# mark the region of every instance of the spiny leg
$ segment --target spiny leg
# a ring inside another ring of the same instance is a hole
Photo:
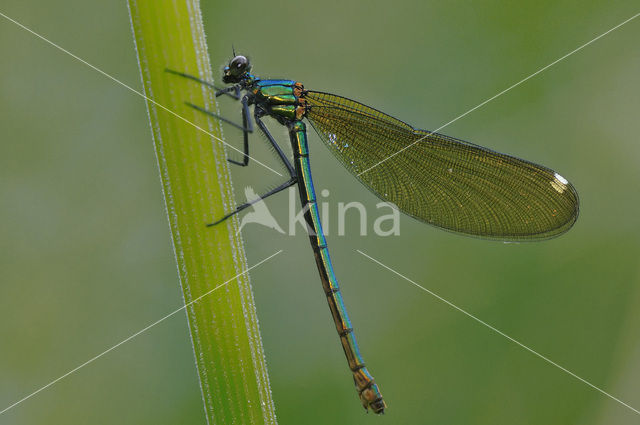
[[[290,177],[286,182],[260,196],[256,199],[238,206],[235,211],[228,214],[216,221],[206,225],[208,226],[212,226],[222,222],[252,205],[257,202],[281,191],[297,183],[297,178],[295,174],[295,171],[291,163],[262,121],[260,117],[264,115],[264,111],[257,109],[254,115],[254,118],[258,126],[270,142],[276,151],[289,172]]]
[[[229,119],[225,118],[218,114],[200,106],[191,103],[186,101],[185,104],[190,107],[215,118],[227,123],[245,132],[252,133],[253,131],[253,124],[248,118],[249,111],[248,106],[248,99],[246,95],[241,101],[243,108],[242,115],[243,113],[243,125],[236,123]]]
[[[234,164],[244,166],[248,165],[249,158],[248,133],[253,132],[253,126],[251,122],[248,118],[249,114],[247,97],[242,98],[243,112],[243,124],[242,126],[217,114],[189,102],[184,102],[189,106],[199,111],[214,117],[220,120],[236,127],[242,130],[244,135],[244,144],[243,161],[241,162],[228,158],[228,161]],[[238,84],[224,88],[220,88],[209,82],[192,75],[165,68],[165,72],[180,76],[194,81],[216,90],[215,95],[217,97],[223,94],[226,94],[237,100],[240,99],[241,90]]]
[[[252,122],[249,118],[248,96],[244,96],[241,101],[242,105],[242,111],[243,125],[240,125],[213,112],[189,102],[185,102],[186,105],[206,114],[216,118],[240,129],[243,131],[243,136],[244,142],[243,147],[244,149],[242,162],[228,158],[228,162],[242,166],[247,166],[249,162],[249,134],[254,131]]]
[[[290,179],[285,182],[277,187],[269,191],[255,199],[246,203],[239,205],[236,210],[226,215],[220,219],[212,223],[207,224],[207,228],[218,224],[235,215],[254,204],[270,196],[280,192],[297,183],[297,179],[295,176],[291,176]]]
[[[227,160],[234,164],[243,166],[247,166],[249,162],[249,133],[253,133],[253,125],[250,119],[249,114],[248,97],[244,96],[241,101],[242,105],[243,133],[243,141],[244,153],[242,162],[240,162],[230,159]]]
[[[266,126],[260,118],[265,115],[264,111],[258,108],[256,108],[254,112],[254,119],[256,123],[260,129],[267,138],[276,151],[279,157],[283,163],[286,167],[290,175],[293,176],[295,175],[295,171],[293,166],[290,161],[284,153],[269,131]]]
[[[223,94],[227,94],[237,100],[241,99],[240,98],[240,89],[239,85],[235,85],[223,88],[219,88],[212,83],[201,79],[195,76],[166,68],[165,67],[165,72],[180,76],[185,78],[190,79],[213,89],[216,90],[215,95],[217,97]]]

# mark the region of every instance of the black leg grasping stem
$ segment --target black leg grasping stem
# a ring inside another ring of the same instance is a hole
[[[212,83],[201,79],[195,76],[177,71],[165,68],[165,72],[180,76],[185,78],[190,79],[213,89],[216,90],[215,96],[217,97],[223,94],[227,94],[235,99],[240,99],[240,87],[237,85],[229,86],[231,87],[220,88],[216,86]]]
[[[236,209],[236,210],[226,215],[220,219],[212,223],[205,225],[208,227],[214,226],[237,214],[252,205],[270,196],[280,192],[297,183],[297,179],[292,176],[292,178],[275,188],[256,198],[256,199],[240,205]]]

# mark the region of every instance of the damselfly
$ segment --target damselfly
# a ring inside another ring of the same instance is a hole
[[[512,241],[540,240],[557,236],[567,231],[577,219],[579,204],[576,189],[561,175],[546,167],[438,133],[417,129],[378,110],[341,96],[307,89],[298,81],[262,79],[252,74],[249,59],[237,54],[224,69],[223,82],[231,85],[221,89],[196,77],[174,71],[169,72],[189,78],[216,89],[216,96],[226,94],[242,102],[242,124],[237,124],[197,105],[190,106],[240,128],[244,134],[244,152],[242,161],[228,160],[243,167],[249,164],[249,134],[254,131],[253,121],[274,148],[289,174],[286,181],[252,201],[240,205],[233,211],[211,224],[217,224],[256,202],[297,184],[311,243],[325,294],[363,407],[382,414],[386,406],[379,389],[362,358],[343,301],[332,265],[321,223],[311,173],[305,120],[311,123],[323,142],[345,167],[379,198],[394,204],[403,212],[419,220],[450,231],[485,238]],[[287,156],[263,122],[263,117],[270,117],[287,127],[294,158]],[[254,105],[252,122],[250,109]]]

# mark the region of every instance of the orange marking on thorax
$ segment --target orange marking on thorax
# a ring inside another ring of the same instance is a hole
[[[306,101],[303,97],[305,93],[303,84],[299,82],[296,82],[293,87],[293,92],[294,96],[296,96],[299,106],[296,107],[296,119],[300,120],[305,116],[306,112],[307,104],[306,106]]]

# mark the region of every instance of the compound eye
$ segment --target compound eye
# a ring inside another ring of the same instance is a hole
[[[232,59],[229,65],[230,70],[235,73],[240,73],[246,69],[248,64],[248,59],[244,56],[238,55]]]

